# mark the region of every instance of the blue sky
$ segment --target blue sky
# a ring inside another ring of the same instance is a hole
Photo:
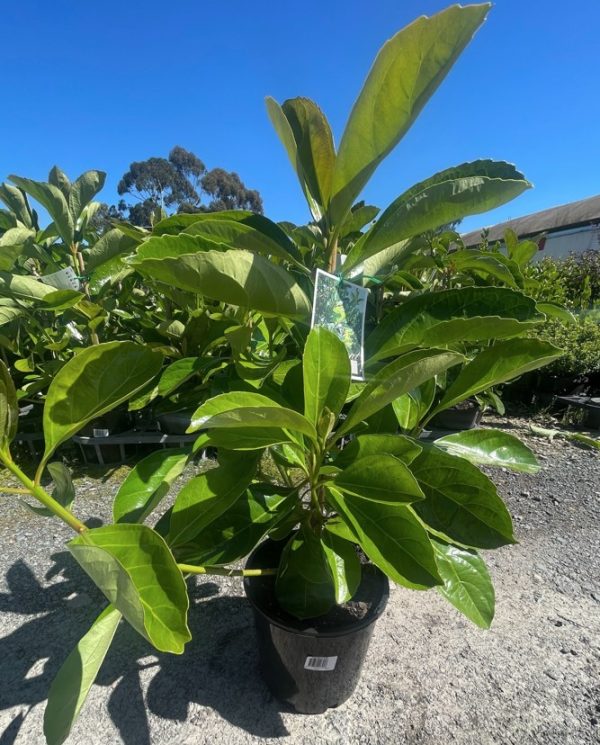
[[[43,180],[55,162],[72,177],[91,167],[109,173],[102,199],[116,201],[116,183],[132,161],[165,154],[176,144],[196,152],[210,168],[218,166],[237,171],[246,185],[262,192],[266,214],[276,220],[308,221],[309,214],[291,168],[266,115],[263,96],[270,94],[280,101],[300,94],[315,99],[324,110],[339,141],[347,115],[377,51],[386,39],[420,14],[432,14],[450,3],[437,0],[307,0],[303,3],[263,1],[218,3],[171,1],[86,3],[73,0],[23,0],[3,6],[3,97],[0,179],[11,173]],[[467,230],[600,193],[600,102],[599,89],[600,3],[596,0],[497,0],[486,22],[400,145],[376,172],[363,197],[383,207],[413,183],[449,166],[484,156],[515,162],[536,187],[497,211],[465,220],[461,229]]]

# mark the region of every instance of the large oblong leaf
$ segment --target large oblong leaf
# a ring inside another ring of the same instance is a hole
[[[352,249],[344,264],[344,273],[362,261],[399,242],[456,221],[466,216],[488,211],[513,199],[532,186],[512,164],[501,161],[480,160],[447,169],[415,185],[398,197],[381,215],[372,229]]]
[[[410,468],[426,496],[426,500],[415,503],[414,509],[429,527],[454,541],[470,547],[483,548],[494,548],[515,542],[510,514],[497,492],[495,485],[483,472],[466,460],[446,453],[435,447],[428,447],[411,464]]]
[[[335,484],[337,488],[346,493],[367,499],[384,502],[399,503],[409,503],[424,499],[423,493],[412,473],[402,461],[392,455],[382,453],[375,455],[368,455],[356,460],[334,477]]]
[[[138,462],[121,484],[113,502],[113,518],[116,523],[127,523],[142,522],[166,495],[175,479],[182,473],[189,457],[189,452],[182,449],[161,449],[147,456]]]
[[[49,387],[44,408],[43,423],[45,442],[45,462],[59,445],[78,431],[88,422],[112,409],[143,388],[158,372],[162,364],[162,356],[146,347],[127,341],[117,341],[92,346],[82,351],[66,363],[57,373]]]
[[[378,54],[349,117],[340,145],[334,174],[330,212],[334,224],[342,220],[379,164],[397,144],[412,124],[428,100],[443,80],[487,14],[490,4],[466,6],[454,5],[430,17],[422,16],[400,31],[384,45]]]
[[[423,590],[442,583],[437,568],[432,547],[427,533],[409,506],[367,500],[344,494],[334,489],[328,489],[328,500],[344,521],[350,527],[368,558],[382,570],[390,579],[406,587]]]
[[[69,193],[68,200],[68,204],[73,220],[76,221],[80,216],[83,210],[100,190],[103,188],[106,176],[105,172],[94,170],[89,170],[80,175],[72,184]]]
[[[519,472],[530,473],[538,473],[540,467],[533,452],[518,438],[503,431],[492,429],[473,429],[445,436],[435,440],[435,445],[454,455],[462,457],[473,463],[480,465],[503,467]]]
[[[322,532],[321,537],[322,546],[329,565],[334,584],[336,603],[341,604],[351,599],[359,587],[362,573],[360,561],[354,540],[350,541],[325,528]]]
[[[446,391],[442,399],[429,416],[429,419],[438,412],[500,383],[506,382],[525,373],[543,366],[563,355],[563,351],[548,342],[526,338],[517,338],[499,342],[479,352],[468,364],[463,367],[455,380]]]
[[[0,295],[10,297],[15,297],[30,300],[41,300],[47,295],[55,291],[55,288],[26,275],[18,275],[0,271]]]
[[[408,466],[423,449],[418,442],[404,435],[379,434],[355,436],[336,456],[334,462],[334,466],[344,468],[360,458],[373,455],[386,454],[393,455]]]
[[[386,366],[375,374],[354,402],[342,426],[337,433],[338,437],[349,431],[361,421],[367,418],[381,409],[403,394],[415,388],[427,380],[464,360],[462,355],[452,352],[436,349],[412,350]]]
[[[122,615],[117,609],[109,605],[97,618],[90,629],[79,641],[59,670],[51,685],[44,714],[44,733],[47,745],[62,745],[69,735],[72,727],[86,699],[111,644]]]
[[[136,524],[119,524],[90,529],[66,544],[76,560],[108,599],[137,631],[160,651],[181,654],[191,637],[187,624],[188,596],[183,576],[163,538],[148,526]]]
[[[193,236],[182,235],[176,238],[169,236],[151,239],[146,246],[142,245],[135,256],[128,259],[129,263],[144,274],[175,287],[233,305],[271,315],[277,315],[306,320],[310,313],[310,300],[288,272],[272,263],[264,257],[245,250],[232,249],[226,250],[206,250],[193,253],[183,253],[174,257],[168,253],[161,258],[157,242],[168,239],[172,242],[184,239],[193,240]],[[148,247],[153,241],[153,256],[149,256]]]
[[[438,570],[444,582],[443,586],[436,587],[437,591],[469,619],[481,628],[489,628],[494,617],[495,593],[491,578],[483,559],[474,551],[461,548],[431,538],[435,553]]]
[[[337,417],[340,413],[345,402],[350,384],[351,365],[345,345],[336,335],[322,327],[315,327],[310,332],[304,349],[303,360],[304,401],[306,418],[317,426],[324,409],[326,408]]]
[[[498,339],[518,335],[540,323],[545,318],[537,310],[535,300],[510,288],[488,287],[465,287],[435,292],[424,293],[409,299],[397,307],[382,320],[366,340],[366,353],[370,362],[403,353],[417,346],[433,346],[461,341],[479,341],[493,338]]]
[[[74,222],[67,201],[59,188],[51,184],[11,175],[9,179],[17,186],[38,201],[48,212],[65,244],[70,245],[74,239]]]

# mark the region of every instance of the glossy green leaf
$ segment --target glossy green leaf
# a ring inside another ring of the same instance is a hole
[[[97,618],[90,629],[79,641],[59,670],[51,685],[44,714],[44,733],[47,745],[62,745],[69,735],[109,649],[122,616],[117,609],[109,605]]]
[[[407,300],[387,315],[366,340],[366,355],[371,362],[400,354],[418,346],[430,346],[450,344],[456,341],[476,341],[502,338],[519,335],[543,321],[543,317],[537,310],[535,301],[519,292],[507,288],[489,287],[466,287],[455,289],[421,294]]]
[[[248,428],[241,427],[232,429],[217,429],[211,430],[204,440],[203,432],[201,444],[197,440],[194,446],[194,452],[207,447],[223,448],[235,451],[245,451],[263,449],[275,445],[293,441],[292,435],[284,430],[274,427]]]
[[[233,505],[246,490],[255,474],[259,456],[254,454],[236,455],[236,460],[224,466],[219,466],[200,474],[189,481],[178,494],[171,515],[170,528],[168,540],[171,545],[180,546],[191,541]]]
[[[450,367],[460,363],[464,359],[462,355],[438,349],[427,349],[408,352],[383,368],[374,375],[354,402],[342,426],[338,431],[339,436],[349,431],[363,420],[369,417],[400,396]]]
[[[138,254],[128,260],[130,264],[144,274],[172,286],[247,309],[255,310],[270,315],[279,315],[305,320],[310,316],[310,300],[290,274],[264,257],[245,250],[206,250],[193,253],[184,253],[174,257],[167,254],[161,258],[157,241],[169,241],[193,240],[193,236],[182,235],[175,238],[169,236],[153,239],[138,249]],[[154,256],[150,257],[144,250],[152,241],[156,242],[153,246]]]
[[[276,579],[275,590],[278,603],[287,612],[300,619],[316,617],[324,614],[336,604],[336,590],[327,554],[321,541],[310,528],[303,526],[289,541],[282,554]]]
[[[396,457],[408,466],[422,450],[422,446],[416,441],[403,435],[376,434],[374,435],[359,435],[352,439],[335,458],[334,465],[344,468],[359,459],[365,457],[384,453]]]
[[[338,417],[345,403],[350,384],[351,367],[345,344],[333,333],[322,327],[315,327],[310,332],[304,349],[303,360],[303,370],[305,413],[306,418],[316,426],[325,408]]]
[[[55,290],[45,296],[42,300],[44,307],[55,312],[58,312],[72,307],[76,305],[85,297],[84,294],[74,290]]]
[[[185,562],[205,566],[230,564],[248,555],[264,536],[273,529],[287,516],[298,501],[297,492],[274,487],[269,484],[252,484],[233,505],[202,530],[184,550]]]
[[[125,263],[122,256],[117,255],[98,265],[91,272],[88,288],[91,294],[95,295],[101,292],[105,285],[113,285],[124,280],[128,276],[134,273],[134,269]]]
[[[229,248],[243,249],[269,256],[273,256],[297,265],[301,257],[295,246],[280,228],[263,216],[253,215],[254,220],[226,220],[221,216],[208,219],[210,215],[205,215],[203,219],[197,220],[185,229],[185,234],[201,236],[205,236],[212,240],[225,244]]]
[[[510,265],[503,261],[504,257],[499,258],[491,254],[473,249],[465,249],[450,254],[447,258],[449,272],[460,275],[464,273],[495,280],[497,284],[504,284],[514,288],[518,287],[517,281],[511,270]]]
[[[47,468],[51,476],[54,485],[52,495],[54,500],[67,509],[71,508],[75,497],[75,493],[70,470],[61,462],[56,462],[47,464]],[[46,517],[55,517],[55,513],[47,507],[42,506],[32,505],[25,501],[22,502],[26,507],[35,514]]]
[[[395,582],[412,589],[425,589],[443,583],[438,572],[432,547],[427,533],[409,506],[374,501],[343,494],[331,488],[328,492],[328,500],[341,517],[350,527],[368,558]]]
[[[19,226],[8,229],[0,235],[0,271],[11,271],[18,257],[22,254],[26,247],[33,239],[35,235],[35,231]]]
[[[18,187],[30,195],[46,209],[55,224],[59,234],[65,244],[70,245],[74,239],[74,221],[70,212],[67,201],[60,189],[51,184],[11,175],[10,180]]]
[[[340,230],[340,236],[341,238],[358,232],[363,229],[366,225],[374,220],[380,211],[378,207],[367,205],[358,206],[358,204],[351,209]]]
[[[27,275],[17,275],[6,272],[0,271],[0,295],[28,300],[40,300],[50,293],[57,289],[45,284]]]
[[[527,372],[541,367],[562,356],[563,352],[548,342],[527,338],[516,338],[500,342],[479,352],[460,372],[430,416],[455,404],[500,383],[506,382]]]
[[[79,218],[83,210],[100,190],[103,188],[107,174],[101,171],[91,170],[85,172],[74,181],[69,192],[68,201],[68,206],[74,221]]]
[[[427,525],[456,542],[475,548],[494,548],[514,542],[512,523],[510,516],[492,481],[475,466],[466,460],[444,452],[435,447],[428,447],[411,463],[411,471],[418,481],[426,497],[424,501],[415,504],[414,509]]]
[[[113,518],[116,523],[142,523],[168,492],[176,478],[182,473],[189,457],[189,452],[182,449],[161,449],[141,459],[128,474],[120,486],[113,503]]]
[[[94,245],[85,251],[85,263],[86,271],[90,272],[115,257],[133,251],[137,243],[134,239],[115,228],[108,231],[102,235]]]
[[[162,364],[162,356],[143,346],[127,341],[121,342],[117,341],[88,347],[68,361],[53,378],[47,393],[43,417],[45,444],[44,462],[48,460],[56,447],[81,429],[86,423],[119,405],[140,390],[157,374]]]
[[[480,160],[447,169],[412,187],[395,200],[381,215],[374,226],[351,251],[344,265],[344,273],[359,263],[383,250],[404,240],[438,228],[442,225],[452,223],[466,216],[486,212],[515,198],[531,185],[512,164],[487,160]],[[460,251],[448,258],[458,261],[459,253],[466,259],[471,255],[471,251]]]
[[[398,503],[408,503],[423,499],[424,496],[416,480],[406,465],[400,460],[392,455],[381,453],[376,455],[368,455],[357,459],[338,474],[334,479],[336,487],[343,492],[367,499],[385,502]]]
[[[411,430],[415,428],[424,416],[434,401],[436,389],[435,377],[422,384],[418,387],[394,400],[392,404],[397,421],[401,428],[407,430]]]
[[[49,172],[48,182],[60,189],[67,201],[71,187],[71,183],[65,172],[60,169],[56,164]]]
[[[489,628],[493,619],[495,604],[495,594],[490,575],[482,558],[474,551],[461,548],[431,538],[439,572],[444,582],[443,586],[437,587],[438,592],[470,620],[481,628]]]
[[[205,361],[197,357],[185,357],[174,361],[162,373],[158,383],[158,394],[162,396],[167,396],[172,393],[185,382],[190,379],[205,367]]]
[[[184,579],[164,539],[149,527],[137,524],[119,524],[90,529],[66,544],[74,557],[112,604],[137,631],[160,651],[181,654],[191,637],[187,624],[188,597]]]
[[[522,442],[516,437],[500,430],[492,429],[478,429],[468,430],[445,436],[436,440],[435,445],[453,455],[462,457],[478,465],[494,466],[508,468],[517,472],[532,473],[538,473],[540,467],[533,452]]]
[[[422,16],[400,31],[382,47],[372,67],[351,113],[339,147],[332,189],[331,217],[334,224],[342,220],[381,161],[391,152],[412,124],[428,100],[443,80],[460,54],[484,19],[489,9],[489,4],[464,6],[454,5],[430,17]]]
[[[361,578],[361,564],[356,549],[356,544],[341,537],[326,528],[321,535],[322,547],[329,565],[334,584],[336,603],[341,604],[351,599],[358,589]]]
[[[508,251],[509,258],[517,263],[521,267],[526,266],[537,254],[539,250],[538,244],[532,240],[525,240],[519,242],[518,237],[511,229],[505,230],[504,239],[505,245]]]
[[[8,453],[9,447],[17,432],[19,411],[15,386],[8,370],[4,362],[0,359],[0,452],[4,454]]]
[[[558,319],[565,323],[573,323],[576,319],[573,313],[562,306],[554,303],[537,303],[537,309],[548,317]]]
[[[219,395],[205,402],[193,414],[191,424],[187,431],[192,432],[200,429],[227,428],[268,428],[289,429],[306,435],[316,441],[316,431],[313,425],[302,415],[290,409],[280,406],[274,401],[260,394],[241,392],[232,392]]]
[[[8,305],[0,305],[0,326],[8,324],[24,315],[24,310],[18,306]]]
[[[37,229],[32,211],[27,201],[25,193],[20,189],[7,183],[2,183],[0,186],[0,198],[6,205],[9,209],[26,228],[32,228]]]

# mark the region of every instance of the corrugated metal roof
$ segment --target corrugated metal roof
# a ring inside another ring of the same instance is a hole
[[[512,229],[520,239],[546,232],[550,232],[592,223],[600,222],[600,195],[548,209],[529,215],[504,222],[489,228],[488,241],[502,240],[506,229]],[[481,243],[481,229],[460,236],[467,247]]]

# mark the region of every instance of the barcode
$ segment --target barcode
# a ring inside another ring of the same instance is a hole
[[[331,671],[335,669],[338,657],[337,656],[327,657],[314,657],[310,656],[306,658],[304,667],[305,669],[321,671]]]

